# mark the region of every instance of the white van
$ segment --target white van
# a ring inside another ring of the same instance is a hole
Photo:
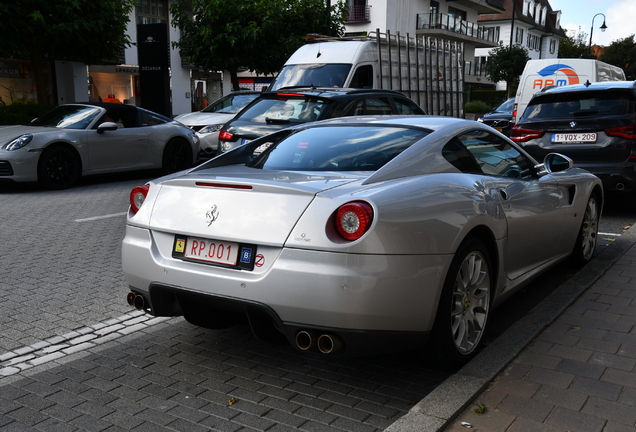
[[[512,123],[517,123],[533,95],[546,86],[561,86],[573,84],[583,84],[587,82],[612,81],[625,81],[625,75],[621,68],[593,59],[567,58],[558,58],[554,59],[548,59],[528,60],[518,86],[513,113]]]

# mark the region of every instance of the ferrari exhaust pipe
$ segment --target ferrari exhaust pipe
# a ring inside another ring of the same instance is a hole
[[[625,186],[624,184],[619,182],[620,183],[617,183],[615,187],[616,189],[616,190],[620,191],[624,190]]]
[[[310,349],[314,347],[316,343],[316,338],[314,334],[308,331],[302,330],[297,333],[296,338],[296,343],[298,348],[304,351]]]
[[[127,301],[128,304],[138,310],[143,310],[147,308],[147,303],[145,297],[141,295],[131,292],[129,293],[128,293],[126,297]]]
[[[317,343],[318,348],[320,352],[324,354],[328,354],[336,352],[340,350],[344,347],[344,343],[337,335],[324,334],[319,337]]]

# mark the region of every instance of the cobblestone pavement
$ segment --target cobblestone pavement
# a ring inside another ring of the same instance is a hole
[[[589,287],[546,328],[492,381],[486,390],[477,395],[475,401],[446,428],[444,432],[459,432],[470,430],[484,432],[623,432],[636,431],[636,233],[632,227],[625,236],[631,247],[598,277],[589,281]]]
[[[247,431],[251,430],[378,431],[388,426],[449,375],[410,355],[384,356],[359,359],[343,359],[297,353],[294,349],[261,343],[254,338],[246,325],[223,331],[200,329],[179,318],[158,319],[130,309],[124,298],[128,290],[121,270],[120,255],[129,191],[146,180],[140,177],[131,179],[83,182],[79,187],[64,191],[42,191],[33,186],[1,188],[0,242],[4,245],[0,261],[0,430],[78,431],[159,430],[191,431],[208,430]]]

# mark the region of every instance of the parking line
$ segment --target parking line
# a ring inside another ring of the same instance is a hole
[[[115,217],[122,216],[126,215],[126,212],[122,212],[124,213],[119,213],[106,215],[93,217],[81,219],[77,219],[73,221],[75,222],[80,222],[91,221],[109,218]]]
[[[612,233],[608,233],[598,232],[598,235],[609,236],[621,236],[621,234]]]

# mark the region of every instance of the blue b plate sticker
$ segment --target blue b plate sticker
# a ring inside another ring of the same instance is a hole
[[[252,259],[252,255],[253,251],[252,248],[248,247],[244,247],[241,249],[240,256],[240,262],[245,263],[251,263]]]

